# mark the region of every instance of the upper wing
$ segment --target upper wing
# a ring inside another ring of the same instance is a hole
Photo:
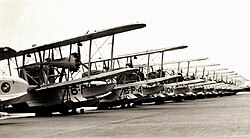
[[[133,53],[122,55],[117,56],[113,58],[113,60],[125,58],[129,57],[140,56],[150,54],[158,53],[162,52],[175,50],[187,48],[189,46],[173,46],[175,47],[170,47],[157,49],[144,51]],[[99,60],[94,60],[90,62],[93,63],[107,61],[112,60],[110,59],[103,59]],[[83,63],[83,64],[87,64],[88,62],[87,63]]]
[[[218,83],[215,81],[206,81],[208,82],[204,82],[188,85],[191,87],[204,85],[208,85]]]
[[[121,84],[117,85],[114,89],[120,89],[129,87],[141,85],[146,84],[152,83],[159,82],[173,78],[178,77],[180,77],[180,75],[172,75],[174,76],[170,76],[159,78],[147,80],[135,82],[133,83]]]
[[[43,86],[40,88],[33,89],[32,91],[40,91],[48,89],[59,88],[66,87],[72,85],[86,82],[102,80],[105,78],[116,76],[122,74],[131,73],[136,71],[138,69],[132,68],[122,68],[124,69],[120,69],[106,72],[95,75],[92,75],[88,77],[84,77],[82,78],[69,81],[58,83],[50,84],[52,85]]]
[[[150,50],[138,52],[137,53],[133,53],[122,55],[120,55],[113,59],[119,59],[129,57],[139,56],[144,55],[158,53],[167,51],[171,51],[181,49],[187,48],[189,46],[173,46],[175,47],[171,47],[156,49]]]
[[[86,41],[103,37],[112,35],[129,31],[146,27],[146,24],[141,24],[137,23],[139,24],[133,24],[125,25],[99,31],[81,36],[65,40],[39,46],[34,47],[16,52],[15,50],[6,47],[0,48],[0,60],[11,58],[17,56],[22,56],[25,54],[30,54],[39,51],[43,51],[49,49],[56,48],[68,45],[73,44],[80,42]],[[9,51],[5,51],[9,49]],[[5,54],[6,53],[8,54]]]
[[[205,64],[203,65],[188,66],[190,67],[188,68],[194,68],[205,67],[209,67],[218,66],[221,64]],[[169,70],[174,70],[179,68],[166,68]],[[178,69],[187,69],[188,67],[187,66],[185,67],[181,67]]]
[[[202,79],[195,79],[197,80],[192,80],[179,82],[166,84],[163,86],[165,86],[169,87],[179,85],[185,85],[197,83],[204,82],[204,80]]]
[[[200,57],[196,58],[187,59],[172,61],[164,62],[163,65],[169,64],[173,64],[185,62],[190,62],[197,61],[206,60],[209,58],[207,57]],[[160,63],[155,63],[150,66],[159,66],[162,64]],[[138,65],[136,66],[143,67],[147,66],[147,64],[140,64],[142,65]]]
[[[39,51],[43,51],[49,49],[56,48],[68,45],[73,44],[80,42],[86,41],[99,38],[116,34],[141,28],[146,27],[146,24],[128,24],[130,25],[125,25],[113,28],[100,31],[89,34],[88,34],[81,36],[65,40],[53,43],[47,44],[40,46],[35,47],[17,52],[17,56],[21,56],[25,54],[33,53]]]
[[[209,58],[207,57],[197,57],[199,58],[194,58],[188,59],[178,60],[174,61],[164,62],[164,64],[173,64],[185,62],[190,62],[197,61],[206,60]]]

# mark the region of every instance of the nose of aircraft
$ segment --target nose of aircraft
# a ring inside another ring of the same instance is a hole
[[[24,92],[27,91],[29,85],[28,84],[26,81],[18,77],[5,76],[3,77],[4,76],[0,77],[0,94],[8,94],[6,93],[11,94],[20,92]]]

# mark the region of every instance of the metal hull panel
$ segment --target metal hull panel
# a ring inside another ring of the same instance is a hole
[[[110,92],[115,86],[115,85],[113,82],[112,84],[108,84],[95,86],[91,87],[85,88],[82,89],[82,93],[83,97],[87,98],[89,97],[93,97],[105,94],[108,92]]]
[[[154,86],[152,87],[143,87],[143,95],[150,95],[160,92],[162,90],[163,90],[164,87],[162,86]]]

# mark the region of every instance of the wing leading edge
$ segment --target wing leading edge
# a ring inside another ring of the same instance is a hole
[[[73,80],[60,83],[52,84],[47,86],[43,86],[40,88],[35,89],[32,91],[40,91],[49,89],[60,88],[66,87],[71,85],[78,84],[86,82],[102,80],[106,78],[112,77],[118,75],[122,74],[131,73],[137,71],[137,69],[133,68],[122,68],[124,69],[120,69],[106,72],[95,75],[91,75],[90,77],[85,77],[78,79]]]
[[[17,52],[17,56],[21,56],[25,54],[33,53],[39,51],[43,51],[49,49],[56,48],[72,44],[76,44],[76,43],[90,40],[99,38],[116,34],[121,33],[138,29],[146,27],[146,24],[141,24],[137,23],[139,24],[132,24],[120,26],[109,29],[104,30],[95,32],[90,34],[88,34],[81,36],[65,40],[56,42],[54,43],[47,44],[40,46],[35,47]]]
[[[146,84],[159,82],[167,80],[173,78],[180,77],[180,75],[172,75],[174,76],[170,76],[159,78],[153,79],[142,81],[140,81],[132,83],[122,84],[118,85],[113,89],[120,89],[129,87],[141,85]]]

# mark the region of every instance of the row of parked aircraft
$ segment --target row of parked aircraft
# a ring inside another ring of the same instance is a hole
[[[117,34],[139,29],[146,27],[146,24],[141,24],[137,23],[117,27],[100,31],[69,39],[40,46],[36,46],[25,50],[17,51],[9,47],[0,47],[0,60],[1,64],[6,64],[8,68],[6,71],[2,69],[2,76],[0,76],[0,110],[8,112],[34,112],[38,116],[50,115],[54,112],[59,112],[63,114],[75,113],[77,108],[92,106],[96,106],[100,109],[107,109],[115,107],[122,107],[120,108],[133,107],[148,102],[153,102],[156,104],[161,104],[168,100],[179,102],[185,100],[192,100],[198,98],[206,98],[228,95],[233,95],[242,90],[240,83],[248,80],[234,72],[220,72],[227,69],[222,68],[209,70],[210,67],[218,66],[221,64],[212,64],[192,66],[189,64],[196,61],[207,60],[207,57],[196,58],[166,62],[164,58],[165,52],[188,48],[188,46],[177,46],[157,49],[144,51],[122,55],[114,56],[114,38]],[[112,39],[110,58],[93,60],[91,56],[93,54],[92,47],[93,40],[111,35]],[[81,48],[87,40],[89,44],[88,59],[83,59]],[[154,63],[150,63],[150,56],[158,53],[161,57],[160,61]],[[147,57],[147,63],[135,64],[135,60],[142,56]],[[165,68],[169,64],[177,64],[177,68]],[[187,67],[181,66],[181,63],[187,63]],[[69,50],[62,51],[65,46]],[[196,69],[192,73],[190,69]],[[122,61],[126,62],[122,66]]]

